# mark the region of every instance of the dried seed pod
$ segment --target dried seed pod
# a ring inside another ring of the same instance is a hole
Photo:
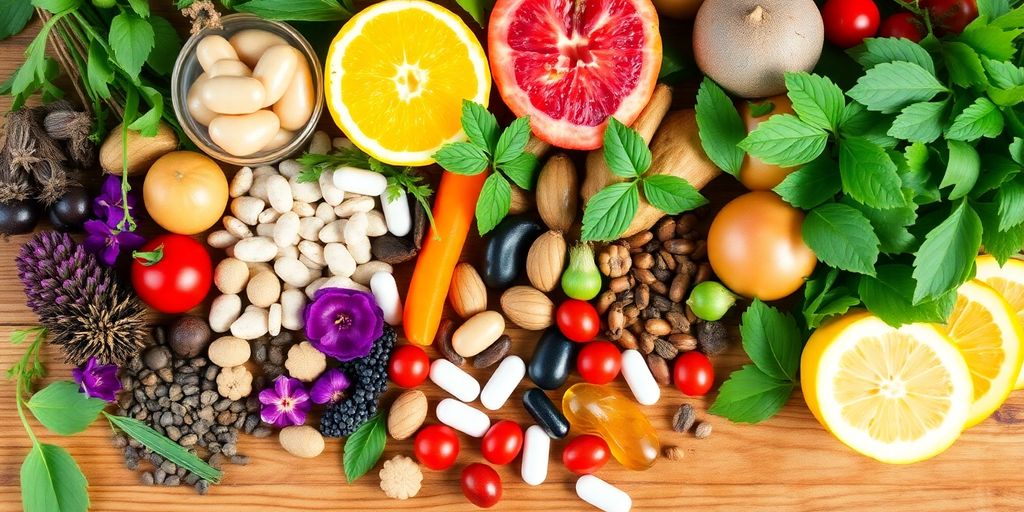
[[[640,316],[641,310],[634,305],[635,304],[631,304],[624,307],[623,312],[628,319],[634,319]]]
[[[619,244],[612,244],[607,246],[598,254],[597,261],[600,272],[608,277],[615,278],[625,275],[630,269],[632,265],[632,260],[629,252],[627,248]]]
[[[641,283],[637,288],[635,294],[634,303],[638,309],[643,309],[647,308],[650,303],[650,290],[648,285]]]
[[[675,227],[677,236],[682,236],[693,231],[699,220],[695,214],[691,213],[686,213],[679,217],[676,221]]]
[[[446,318],[441,321],[434,342],[434,346],[438,348],[439,353],[445,358],[457,366],[461,366],[466,360],[455,351],[452,345],[452,336],[457,327],[451,319]]]
[[[612,305],[616,300],[616,294],[610,290],[605,290],[598,298],[595,307],[599,314],[599,315],[603,315],[607,313]]]
[[[675,255],[688,255],[692,254],[695,248],[695,243],[691,241],[683,239],[672,239],[664,242],[662,246],[668,252]]]
[[[651,270],[652,273],[658,282],[668,282],[672,279],[673,275],[667,268],[657,268],[657,267]]]
[[[685,453],[683,449],[677,446],[666,446],[663,450],[663,454],[665,458],[671,461],[680,461],[685,457]]]
[[[625,291],[629,289],[631,285],[627,276],[621,276],[612,279],[609,283],[608,289],[616,293],[620,293]]]
[[[540,171],[535,189],[537,208],[542,219],[549,229],[564,232],[571,228],[577,211],[578,195],[578,176],[572,160],[566,154],[556,154],[548,159]]]
[[[617,340],[618,343],[622,348],[627,350],[632,349],[638,349],[638,341],[635,335],[629,330],[623,329],[620,334],[619,338]]]
[[[668,298],[661,294],[655,293],[651,293],[650,298],[650,302],[653,307],[661,313],[669,312],[672,306],[672,302]]]
[[[652,353],[654,349],[654,345],[656,338],[655,336],[646,332],[642,332],[639,337],[638,350],[645,355]]]
[[[632,256],[632,265],[637,268],[645,269],[649,269],[653,267],[655,262],[655,258],[652,254],[648,253],[640,253]]]
[[[649,285],[657,281],[657,279],[651,271],[646,269],[640,269],[634,268],[631,272],[638,281]]]
[[[619,339],[625,326],[625,318],[622,303],[615,303],[610,306],[607,318],[609,337],[615,340]]]
[[[682,404],[673,416],[672,425],[673,430],[677,432],[686,432],[692,427],[696,420],[696,414],[694,408],[689,404]]]
[[[695,350],[697,347],[697,340],[693,335],[682,333],[676,333],[668,336],[667,340],[679,351],[683,352]]]
[[[655,353],[651,353],[646,356],[646,361],[649,368],[656,381],[659,385],[666,386],[670,384],[669,369],[668,364],[666,360]]]
[[[710,264],[705,262],[699,265],[695,274],[694,281],[693,285],[699,284],[706,281],[710,279],[712,271]]]
[[[688,292],[691,279],[691,275],[685,272],[681,272],[676,274],[671,283],[668,296],[671,301],[676,303],[680,303],[684,300],[687,293]]]
[[[711,356],[720,354],[726,350],[728,346],[728,330],[719,322],[709,322],[705,321],[700,323],[696,336],[700,350],[706,355]]]
[[[664,261],[665,268],[671,271],[676,271],[678,264],[676,257],[666,251],[662,250],[658,254],[658,258]]]
[[[695,437],[698,439],[704,439],[709,438],[712,432],[712,426],[709,422],[703,421],[698,423],[695,429]]]
[[[475,368],[487,368],[500,361],[507,355],[511,347],[511,337],[506,334],[502,334],[494,343],[474,357],[472,365]]]
[[[659,281],[658,282],[652,283],[650,287],[651,292],[661,295],[667,295],[669,290],[668,285],[663,282]]]
[[[666,360],[672,360],[677,356],[679,351],[673,344],[666,340],[661,338],[655,339],[654,351],[657,355]]]
[[[666,216],[660,221],[659,221],[654,230],[655,236],[658,240],[663,242],[674,238],[676,227],[676,222],[672,217]]]
[[[666,336],[670,334],[672,329],[669,322],[660,318],[652,318],[645,323],[645,331],[655,336]]]

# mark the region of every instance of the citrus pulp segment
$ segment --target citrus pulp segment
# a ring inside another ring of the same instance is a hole
[[[1015,311],[1019,321],[1024,325],[1024,261],[1017,259],[1010,259],[1001,267],[996,259],[990,255],[983,255],[978,257],[976,261],[977,271],[976,278],[984,282],[993,288],[1010,304],[1011,308]],[[1015,389],[1024,389],[1024,367],[1023,365],[1015,385]]]

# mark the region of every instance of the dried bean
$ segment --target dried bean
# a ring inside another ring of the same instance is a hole
[[[676,221],[671,217],[665,217],[660,221],[659,221],[655,228],[656,237],[658,240],[663,242],[671,239],[675,236],[676,228]]]
[[[472,365],[475,368],[487,368],[500,361],[507,355],[511,347],[511,337],[505,334],[503,334],[492,344],[474,357]]]
[[[668,365],[666,360],[657,354],[653,353],[646,356],[646,362],[652,374],[659,385],[666,386],[670,383],[669,370]]]
[[[696,419],[695,409],[689,404],[682,404],[673,416],[672,425],[673,430],[677,432],[686,432],[692,427]]]
[[[457,328],[453,320],[447,318],[442,320],[435,337],[435,345],[443,357],[457,366],[461,366],[466,360],[456,352],[452,346],[452,336]]]
[[[643,231],[623,240],[625,244],[630,249],[639,248],[644,246],[654,238],[654,234],[649,231]]]
[[[695,350],[697,346],[697,340],[693,335],[682,333],[676,333],[668,336],[667,340],[679,351],[683,352]]]

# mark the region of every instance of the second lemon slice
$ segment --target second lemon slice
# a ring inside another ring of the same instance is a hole
[[[977,258],[977,278],[994,288],[1009,304],[1016,313],[1019,321],[1024,325],[1024,261],[1017,259],[1009,259],[1004,266],[1000,266],[995,258],[990,255],[982,255]],[[1015,389],[1024,389],[1024,366],[1016,381]]]

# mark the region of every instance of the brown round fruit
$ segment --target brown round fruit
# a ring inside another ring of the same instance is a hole
[[[200,233],[217,223],[223,214],[228,198],[228,186],[226,177],[216,162],[202,154],[189,151],[175,151],[160,157],[150,168],[143,185],[143,197],[146,209],[151,218],[163,228],[173,233],[188,235]]]
[[[705,0],[696,16],[693,33],[693,46],[696,62],[704,73],[733,94],[746,98],[762,98],[785,92],[784,73],[791,71],[811,71],[821,55],[824,38],[824,25],[819,11],[813,0]]]
[[[748,298],[758,298],[765,301],[781,299],[798,290],[813,271],[817,262],[816,256],[803,241],[801,232],[804,216],[801,211],[790,206],[775,194],[767,191],[754,191],[741,196],[726,204],[713,220],[707,240],[708,256],[712,268],[721,281],[733,291]]]
[[[704,0],[652,0],[655,6],[656,10],[660,15],[676,19],[689,20],[694,18],[703,1]]]
[[[173,352],[180,357],[185,358],[195,357],[205,352],[211,337],[211,330],[206,320],[192,315],[182,315],[169,328],[169,344]]]
[[[758,158],[748,154],[745,157],[740,170],[739,179],[748,190],[771,190],[799,167],[790,167],[784,168],[776,165],[768,164]],[[739,109],[748,133],[752,132],[764,121],[777,114],[795,114],[790,101],[787,95],[784,94],[757,101],[742,101]]]

